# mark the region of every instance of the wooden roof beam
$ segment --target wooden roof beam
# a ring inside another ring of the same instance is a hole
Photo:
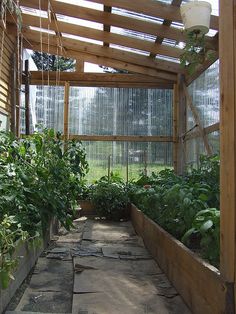
[[[85,42],[78,40],[68,38],[63,36],[62,39],[63,44],[63,48],[70,49],[77,51],[84,52],[88,54],[104,57],[130,63],[131,64],[139,65],[152,68],[158,70],[164,71],[172,73],[183,73],[183,71],[178,63],[171,62],[159,59],[153,60],[146,56],[139,54],[131,52],[123,51],[119,49],[105,47],[95,44]],[[57,37],[54,35],[46,33],[40,33],[40,32],[28,29],[23,29],[22,32],[25,38],[30,41],[38,42],[40,43],[41,39],[43,44],[48,44],[48,40],[51,45],[57,46],[58,44]]]
[[[56,14],[61,14],[66,16],[78,18],[107,25],[128,29],[157,36],[157,35],[179,41],[185,41],[185,36],[180,29],[172,28],[153,22],[149,22],[112,13],[110,13],[82,7],[78,5],[67,4],[53,0],[50,1],[52,6],[53,10]],[[20,4],[30,8],[38,9],[38,0],[21,0]],[[42,10],[47,10],[47,0],[41,0],[41,6]],[[212,40],[208,39],[210,41]]]
[[[88,1],[102,4],[107,6],[111,5],[118,8],[131,11],[148,15],[154,17],[172,21],[182,23],[182,21],[180,13],[180,9],[173,6],[160,1],[146,0],[144,4],[143,0],[128,1],[130,0],[88,0]],[[215,30],[219,30],[219,20],[218,16],[211,15],[210,27]]]
[[[50,30],[56,31],[58,26],[60,31],[69,34],[76,35],[80,34],[81,37],[85,37],[104,42],[111,44],[121,45],[122,46],[141,50],[156,54],[164,55],[175,58],[179,58],[182,53],[182,50],[178,48],[165,45],[156,45],[152,42],[145,40],[126,36],[118,34],[105,32],[100,30],[93,29],[89,27],[75,25],[75,24],[59,21],[57,21],[57,27],[54,22],[49,25]],[[38,27],[40,27],[40,21],[39,17],[27,14],[22,14],[23,25]],[[48,29],[48,19],[41,17],[41,24],[43,28]],[[13,22],[10,16],[9,21]]]
[[[79,59],[85,61],[83,62],[88,62],[109,67],[125,70],[132,73],[137,73],[154,77],[164,79],[168,81],[177,82],[177,74],[166,73],[166,72],[147,67],[134,64],[127,62],[120,61],[118,60],[105,57],[93,55],[83,52],[78,51],[71,49],[65,49],[58,51],[57,46],[49,46],[51,54],[58,54],[63,56],[69,58]],[[42,44],[42,48],[40,42],[36,42],[32,41],[29,43],[28,41],[24,41],[24,48],[33,49],[31,50],[38,51],[43,50],[44,52],[48,51],[48,44]]]
[[[103,29],[104,31],[109,33],[111,28],[110,25],[108,25],[104,24],[103,27]],[[112,7],[110,6],[105,6],[104,4],[104,12],[106,12],[111,13],[112,11]],[[108,42],[104,42],[103,44],[105,47],[109,47],[109,43]]]
[[[171,5],[176,7],[180,6],[183,0],[172,0],[172,1]],[[164,38],[159,36],[158,35],[155,41],[155,43],[161,45],[163,42]],[[165,19],[164,18],[163,25],[168,26],[170,27],[172,22],[171,20]],[[155,58],[156,56],[156,54],[150,53],[150,56],[151,58]]]

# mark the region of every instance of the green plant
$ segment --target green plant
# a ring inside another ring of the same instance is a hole
[[[186,232],[182,238],[182,240],[185,244],[190,245],[191,243],[191,237],[196,235],[200,235],[200,244],[202,256],[210,261],[213,265],[218,266],[219,262],[220,246],[220,211],[215,208],[208,208],[197,213],[193,222],[192,227]]]
[[[127,218],[127,213],[128,197],[124,185],[119,183],[109,182],[100,181],[94,186],[91,192],[91,198],[92,202],[95,206],[97,212],[99,216],[104,217],[110,220],[118,221],[123,218]]]
[[[17,26],[18,26],[20,30],[22,26],[22,16],[20,8],[14,0],[1,0],[0,7],[1,20],[5,23],[5,18],[7,10],[12,14],[15,14],[17,19]]]
[[[189,74],[193,74],[198,66],[202,64],[207,60],[212,59],[214,56],[214,52],[207,47],[205,38],[205,34],[202,34],[198,31],[190,31],[192,32],[187,32],[186,41],[185,48],[184,46],[183,53],[180,57],[180,63],[182,67],[186,68]]]
[[[28,237],[28,233],[22,230],[21,224],[18,223],[14,216],[4,215],[2,222],[0,224],[0,277],[1,287],[5,290],[8,286],[10,279],[14,279],[13,273],[17,266],[19,257],[13,255],[17,246],[17,240],[25,241]]]

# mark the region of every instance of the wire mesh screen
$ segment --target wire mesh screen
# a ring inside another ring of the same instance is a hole
[[[91,182],[103,176],[108,174],[108,165],[110,159],[111,171],[120,175],[126,180],[128,172],[128,179],[133,179],[138,177],[142,173],[151,174],[152,171],[156,172],[168,167],[172,167],[172,143],[130,142],[117,142],[113,141],[107,142],[97,142],[87,141],[83,142],[87,155],[87,159],[89,163],[90,170],[87,176],[87,180]]]
[[[30,88],[30,129],[31,133],[42,130],[44,128],[51,128],[61,132],[63,131],[63,126],[64,104],[64,87],[58,86],[35,86],[31,85]],[[21,133],[24,134],[25,132],[25,110],[21,110],[21,114],[20,115],[21,119],[20,123]],[[21,99],[22,106],[24,109],[24,94]]]
[[[145,89],[125,88],[98,88],[72,87],[70,94],[70,134],[101,135],[164,135],[168,136],[172,135],[172,90]]]
[[[212,152],[215,154],[219,154],[220,150],[220,132],[218,131],[214,131],[216,132],[213,132],[209,134],[208,135],[208,140],[210,145],[212,149]]]
[[[200,120],[203,126],[206,127],[218,122],[219,122],[219,64],[219,60],[210,67],[198,78],[189,86],[189,92],[192,98],[194,104],[199,114]],[[187,118],[188,129],[192,128],[192,121],[191,117]]]
[[[194,166],[198,167],[199,163],[200,155],[206,154],[206,151],[203,142],[202,138],[198,137],[187,141],[186,144],[186,162],[187,166]]]

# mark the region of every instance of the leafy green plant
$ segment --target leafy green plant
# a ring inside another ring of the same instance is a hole
[[[108,219],[118,221],[123,218],[127,218],[127,213],[128,197],[124,185],[119,183],[112,183],[108,182],[100,181],[93,187],[91,194],[91,200],[94,205],[99,216],[104,217]]]
[[[189,74],[193,74],[198,66],[204,63],[206,60],[211,59],[214,57],[214,53],[209,49],[207,47],[205,38],[205,34],[202,34],[198,31],[193,31],[185,33],[187,34],[186,40],[186,44],[183,50],[184,51],[182,55],[180,57],[180,63],[182,67],[186,68],[189,73]]]
[[[219,261],[220,247],[220,211],[215,208],[208,208],[197,213],[193,222],[192,227],[186,232],[182,238],[182,240],[185,244],[190,245],[191,243],[191,237],[196,235],[196,234],[200,236],[200,244],[202,256],[210,261],[214,265],[218,266]]]
[[[18,223],[14,216],[3,215],[5,216],[0,224],[0,278],[1,286],[4,290],[8,287],[10,279],[14,279],[13,273],[17,266],[19,257],[13,255],[17,246],[17,240],[24,241],[28,238],[28,233],[25,231],[23,231],[20,223]]]

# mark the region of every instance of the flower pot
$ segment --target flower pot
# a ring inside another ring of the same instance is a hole
[[[94,215],[96,214],[94,205],[93,204],[90,200],[79,200],[78,202],[80,206],[82,211],[81,210],[81,215]]]
[[[210,22],[210,18],[212,9],[211,4],[205,1],[193,1],[182,5],[180,9],[181,15],[183,22],[185,28],[188,32],[197,31],[202,34],[206,34],[209,30]]]

